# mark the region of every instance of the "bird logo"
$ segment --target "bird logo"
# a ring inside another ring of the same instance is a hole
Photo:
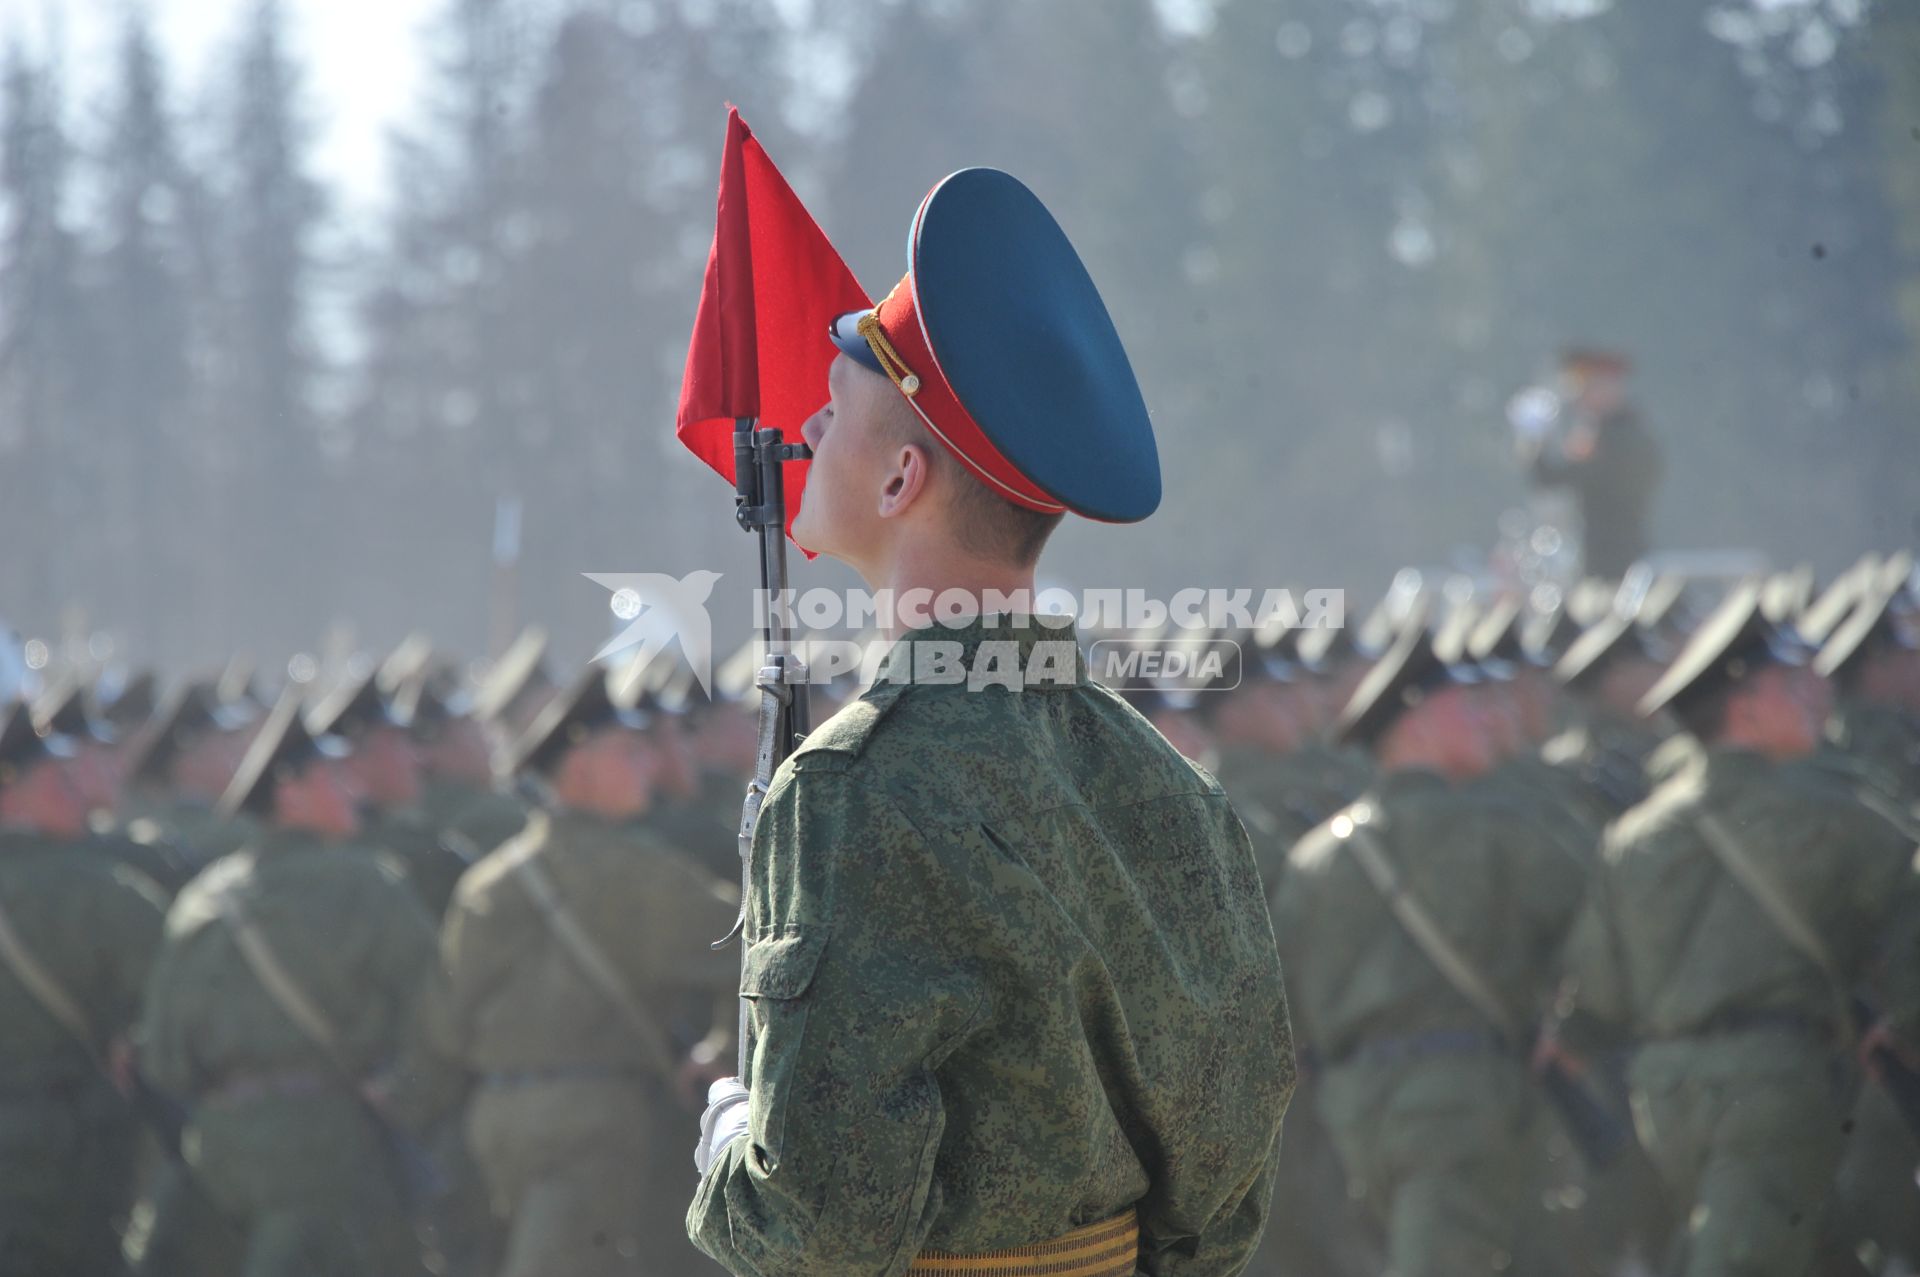
[[[705,605],[723,574],[702,568],[679,578],[662,573],[583,573],[588,579],[611,591],[610,605],[616,617],[628,623],[593,656],[596,662],[634,647],[633,668],[640,671],[677,640],[703,691],[711,697],[712,625]]]

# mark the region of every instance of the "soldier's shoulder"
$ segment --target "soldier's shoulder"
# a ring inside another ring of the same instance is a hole
[[[887,683],[874,686],[813,729],[795,750],[790,760],[794,770],[843,770],[866,752],[887,719],[905,700],[910,689],[907,685]]]
[[[456,887],[453,899],[454,906],[471,910],[487,908],[500,892],[502,884],[528,860],[543,853],[548,848],[552,835],[552,824],[547,812],[536,810],[531,813],[521,831],[478,860],[462,874]]]
[[[1353,835],[1356,822],[1382,828],[1401,817],[1389,817],[1377,791],[1369,790],[1308,830],[1289,850],[1286,863],[1290,873],[1312,875],[1325,873],[1339,858],[1345,845]]]
[[[1623,812],[1606,831],[1605,844],[1608,858],[1617,861],[1644,849],[1670,831],[1691,821],[1702,809],[1707,797],[1704,773],[1696,768],[1686,768],[1670,776],[1641,801]]]
[[[257,880],[258,858],[248,849],[217,858],[187,882],[174,899],[167,915],[166,932],[171,937],[183,937],[199,930],[219,915],[223,900],[231,893],[248,891]]]

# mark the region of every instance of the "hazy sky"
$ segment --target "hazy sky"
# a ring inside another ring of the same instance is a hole
[[[324,178],[338,182],[351,201],[364,205],[379,195],[384,179],[384,130],[407,112],[421,85],[420,30],[443,7],[445,0],[284,0],[293,38],[307,56],[306,106],[317,130],[315,164]],[[72,70],[71,103],[79,119],[93,120],[113,69],[113,37],[120,17],[132,3],[144,3],[168,55],[174,110],[193,104],[210,69],[234,51],[240,24],[251,0],[0,0],[0,44],[21,37],[40,49],[58,28]]]

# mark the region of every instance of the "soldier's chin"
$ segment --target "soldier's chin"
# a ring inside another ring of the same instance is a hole
[[[791,524],[790,535],[794,543],[810,553],[833,555],[832,549],[826,542],[829,538],[824,537],[810,516],[810,511],[817,508],[811,505],[803,498],[802,503]]]

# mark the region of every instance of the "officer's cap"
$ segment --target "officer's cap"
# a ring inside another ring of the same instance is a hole
[[[1913,559],[1903,551],[1860,580],[1855,588],[1853,607],[1825,639],[1813,663],[1816,671],[1826,677],[1844,676],[1862,658],[1883,644],[1912,650],[1920,646],[1920,613],[1911,589]]]
[[[406,727],[406,721],[381,689],[375,673],[348,679],[315,705],[307,721],[307,729],[315,735],[333,735],[356,739],[377,727],[386,726]]]
[[[1883,562],[1880,555],[1869,552],[1836,577],[1803,611],[1798,620],[1798,628],[1802,637],[1811,645],[1822,645],[1852,613],[1856,605],[1879,578]]]
[[[484,722],[505,716],[522,698],[552,686],[553,680],[544,667],[548,641],[545,629],[536,626],[527,628],[490,667],[475,692],[473,714]]]
[[[1279,617],[1273,617],[1257,627],[1250,636],[1256,660],[1249,666],[1249,671],[1275,682],[1292,682],[1316,671],[1316,667],[1302,651],[1302,642],[1309,631],[1301,625],[1291,624]]]
[[[33,717],[36,727],[44,733],[67,737],[77,741],[85,738],[110,743],[116,735],[111,726],[94,718],[88,710],[85,685],[76,677],[69,676],[43,695],[33,706]]]
[[[1665,673],[1646,694],[1637,709],[1645,717],[1666,709],[1684,710],[1687,705],[1732,686],[1759,669],[1771,665],[1799,665],[1807,663],[1808,651],[1792,631],[1770,619],[1763,607],[1763,581],[1748,581],[1737,585],[1699,627]]]
[[[226,820],[243,811],[262,815],[271,811],[275,784],[282,778],[289,777],[316,759],[347,757],[352,747],[342,737],[310,731],[301,718],[302,689],[292,685],[283,693],[245,753],[232,781],[215,804],[215,813]]]
[[[1429,643],[1435,656],[1459,675],[1458,682],[1478,682],[1487,677],[1507,677],[1512,671],[1497,666],[1491,670],[1480,669],[1471,645],[1476,627],[1487,613],[1469,598],[1456,601],[1438,622],[1430,626]]]
[[[127,731],[140,727],[151,720],[157,707],[157,681],[155,673],[150,669],[143,669],[124,681],[110,698],[96,702],[95,717],[104,721],[117,731]]]
[[[1372,746],[1403,713],[1421,705],[1432,692],[1476,680],[1477,674],[1465,666],[1447,662],[1437,651],[1427,624],[1427,608],[1418,605],[1403,619],[1396,639],[1359,684],[1335,726],[1339,741]]]
[[[1522,623],[1519,638],[1521,648],[1532,663],[1551,670],[1584,635],[1585,628],[1564,605],[1547,609],[1532,611]]]
[[[0,787],[11,783],[39,759],[72,757],[73,744],[70,738],[37,726],[29,706],[22,702],[0,708]]]
[[[997,169],[972,167],[944,178],[922,201],[909,232],[906,276],[875,309],[839,316],[830,327],[831,338],[849,357],[892,380],[936,438],[988,488],[1016,505],[1044,513],[1070,511],[1105,522],[1136,522],[1153,513],[1161,497],[1160,469],[1149,415],[1125,350],[1092,280],[1060,226],[1033,192],[1012,176]]]
[[[260,691],[256,679],[253,659],[247,653],[236,653],[230,657],[218,678],[216,686],[217,699],[221,704],[238,708],[250,717],[267,706],[267,701]]]
[[[1761,604],[1763,612],[1769,621],[1778,626],[1794,627],[1812,600],[1814,575],[1811,565],[1803,564],[1794,568],[1777,572],[1766,578],[1761,587]]]
[[[1467,640],[1468,651],[1475,660],[1481,662],[1494,661],[1517,665],[1530,659],[1522,643],[1522,627],[1527,616],[1523,600],[1516,595],[1504,594],[1490,601],[1475,621]]]
[[[650,717],[640,705],[641,687],[638,682],[622,683],[616,693],[611,672],[604,665],[590,663],[571,687],[544,706],[522,738],[513,755],[511,771],[550,776],[570,749],[583,743],[602,727],[619,726],[638,731],[649,725]]]
[[[128,781],[162,781],[171,762],[195,735],[229,729],[238,725],[221,716],[215,686],[212,682],[195,682],[182,686],[165,703],[127,763]]]
[[[1613,613],[1601,618],[1572,643],[1553,668],[1553,677],[1564,686],[1577,689],[1591,685],[1614,660],[1633,657],[1657,662],[1665,659],[1671,653],[1659,639],[1636,624],[1631,616],[1621,613]]]

